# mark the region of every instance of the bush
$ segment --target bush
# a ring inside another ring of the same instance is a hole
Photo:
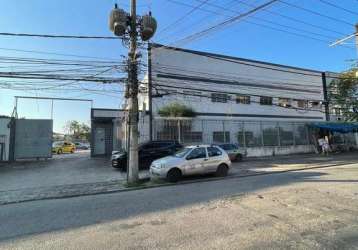
[[[168,105],[161,108],[158,112],[158,114],[162,117],[195,117],[195,113],[193,109],[183,104],[177,103],[172,103]]]

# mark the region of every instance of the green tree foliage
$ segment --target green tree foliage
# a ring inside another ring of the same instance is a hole
[[[163,117],[195,117],[195,113],[193,109],[183,104],[177,103],[171,103],[166,106],[162,107],[158,112],[159,115]]]
[[[90,128],[87,124],[83,123],[79,123],[78,121],[72,120],[70,122],[69,120],[65,126],[65,129],[66,133],[70,135],[73,139],[84,139],[89,140],[90,138]]]
[[[358,78],[356,77],[356,73],[357,69],[353,69],[349,71],[341,74],[340,78],[332,81],[329,86],[329,98],[331,106],[339,109],[342,116],[345,121],[358,121]]]

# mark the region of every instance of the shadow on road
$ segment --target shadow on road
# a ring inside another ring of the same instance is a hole
[[[208,202],[226,197],[244,195],[249,193],[258,192],[263,189],[286,185],[292,183],[314,180],[325,174],[320,172],[313,172],[291,172],[273,175],[256,176],[248,178],[229,179],[217,181],[196,183],[185,185],[171,186],[128,192],[93,196],[89,196],[70,199],[51,200],[31,202],[18,204],[6,205],[0,207],[0,241],[10,240],[16,238],[29,236],[61,230],[66,230],[78,228],[95,224],[124,219],[145,214],[169,210],[191,205]],[[260,195],[260,199],[265,198]]]

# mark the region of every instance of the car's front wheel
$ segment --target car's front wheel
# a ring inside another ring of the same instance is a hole
[[[182,175],[182,174],[180,170],[181,169],[175,168],[170,170],[169,171],[167,174],[167,180],[170,182],[177,182],[181,179]]]
[[[218,177],[223,177],[227,176],[228,172],[228,166],[225,164],[220,164],[217,169],[215,175]]]

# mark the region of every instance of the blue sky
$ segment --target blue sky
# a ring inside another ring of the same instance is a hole
[[[347,69],[351,64],[351,59],[355,59],[357,55],[354,48],[334,47],[328,47],[328,43],[336,38],[343,37],[337,33],[350,34],[354,32],[354,27],[346,23],[354,24],[358,21],[358,5],[356,0],[328,1],[350,10],[355,11],[357,14],[349,13],[324,4],[318,0],[284,0],[294,4],[344,21],[338,22],[303,11],[278,2],[272,5],[269,10],[315,25],[324,27],[336,32],[323,30],[289,20],[267,12],[261,11],[252,16],[191,43],[180,44],[174,43],[179,39],[221,21],[233,15],[247,11],[249,7],[237,1],[227,0],[218,1],[210,0],[206,3],[220,5],[221,9],[213,6],[203,5],[204,10],[196,10],[176,24],[175,21],[190,11],[191,7],[182,5],[198,6],[202,0],[138,0],[138,14],[151,10],[158,21],[158,31],[154,41],[166,44],[178,45],[182,47],[283,64],[327,71],[341,71]],[[55,34],[84,35],[112,35],[108,29],[108,15],[115,2],[119,3],[120,7],[128,9],[129,0],[93,0],[89,1],[75,0],[1,0],[0,32]],[[120,55],[125,54],[126,50],[119,41],[107,40],[77,40],[49,39],[14,37],[0,37],[0,55],[4,56],[67,59],[82,59],[79,58],[9,51],[4,49],[34,50],[122,60]],[[77,93],[62,91],[41,92],[27,91],[28,92],[0,89],[0,114],[9,115],[13,109],[14,101],[14,95],[19,95],[84,98],[94,100],[94,107],[105,108],[118,108],[122,101],[121,94],[109,96],[95,95],[87,92]],[[74,119],[89,123],[90,117],[90,103],[56,101],[54,107],[54,125],[55,131],[61,131],[66,121]],[[49,101],[19,100],[19,116],[30,118],[50,118],[51,103]],[[322,42],[276,30],[281,29],[303,34],[326,40]],[[242,0],[246,3],[257,5],[268,1],[264,0],[255,1]],[[323,36],[311,35],[316,32]],[[310,34],[301,32],[306,29]],[[269,23],[261,19],[277,23]],[[274,27],[275,30],[266,26]]]

